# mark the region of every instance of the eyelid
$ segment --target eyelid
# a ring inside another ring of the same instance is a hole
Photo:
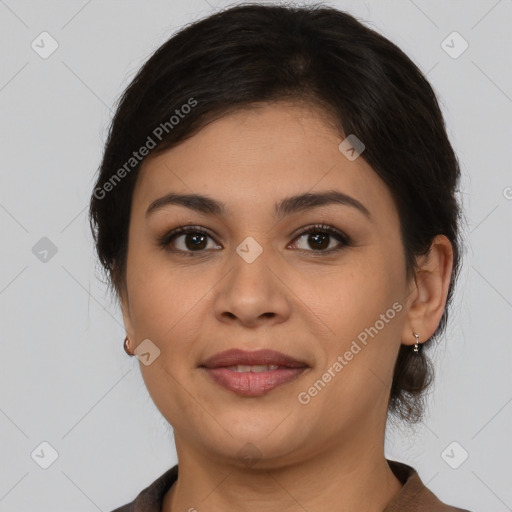
[[[302,227],[298,231],[295,235],[295,239],[304,234],[317,231],[318,232],[326,232],[330,234],[337,235],[347,241],[347,244],[350,239],[344,232],[335,227],[328,224],[313,224],[315,225],[310,225]]]

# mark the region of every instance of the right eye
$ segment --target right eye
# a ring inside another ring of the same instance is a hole
[[[205,249],[208,249],[208,238],[213,239],[203,228],[196,226],[182,226],[164,235],[159,241],[159,245],[170,252],[180,252],[184,254],[193,255],[194,252],[204,252]]]

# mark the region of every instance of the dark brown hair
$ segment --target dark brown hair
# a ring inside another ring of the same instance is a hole
[[[444,234],[452,244],[454,260],[446,307],[436,333],[422,344],[419,358],[408,346],[402,345],[396,362],[389,402],[389,412],[412,423],[420,421],[423,414],[425,393],[433,378],[432,364],[424,351],[445,329],[455,281],[459,271],[461,242],[459,232],[461,212],[456,196],[460,172],[458,162],[448,138],[442,114],[433,89],[417,66],[394,44],[347,13],[321,4],[297,7],[248,3],[229,8],[186,26],[155,51],[120,97],[110,128],[101,165],[90,204],[89,217],[99,259],[107,276],[110,291],[118,295],[125,288],[127,247],[132,195],[141,163],[148,147],[152,155],[172,147],[192,136],[208,123],[238,109],[247,108],[258,103],[289,99],[304,101],[322,110],[342,135],[354,134],[366,145],[362,156],[388,186],[398,209],[408,278],[414,277],[417,256],[427,254],[434,236]]]

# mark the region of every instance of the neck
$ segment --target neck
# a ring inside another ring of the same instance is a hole
[[[186,456],[180,457],[184,444],[176,437],[179,465],[179,478],[165,496],[162,512],[190,511],[241,510],[248,512],[268,512],[278,510],[285,512],[295,512],[307,510],[318,512],[332,511],[334,503],[338,512],[354,512],[363,509],[368,512],[381,512],[402,488],[401,482],[396,478],[385,459],[383,448],[364,441],[364,435],[357,440],[352,437],[349,446],[330,448],[321,454],[299,461],[277,467],[266,466],[261,470],[256,463],[251,469],[205,457],[203,451],[186,448]]]

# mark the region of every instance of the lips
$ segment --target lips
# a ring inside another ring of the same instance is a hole
[[[251,352],[235,349],[218,353],[204,361],[200,367],[209,377],[211,381],[230,391],[242,396],[251,397],[260,396],[303,375],[310,368],[307,364],[279,352],[264,349]]]
[[[211,369],[223,367],[244,366],[257,366],[272,365],[287,368],[305,368],[309,366],[305,363],[295,359],[282,353],[268,349],[263,349],[255,351],[246,351],[239,349],[230,349],[216,354],[204,361],[201,366]]]

